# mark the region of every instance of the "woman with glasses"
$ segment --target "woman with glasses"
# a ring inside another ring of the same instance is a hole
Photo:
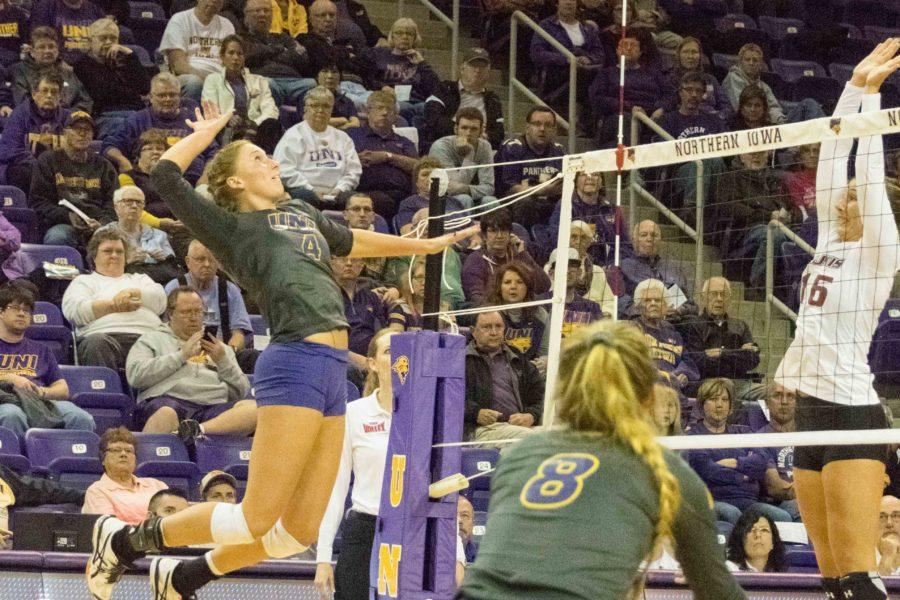
[[[329,125],[334,105],[334,97],[331,91],[322,86],[318,86],[307,93],[304,99],[304,117],[302,122],[288,129],[275,148],[273,157],[280,164],[280,176],[288,193],[294,198],[303,198],[319,209],[342,209],[347,196],[358,185],[362,172],[362,166],[353,142],[347,134]]]
[[[100,438],[99,456],[104,468],[104,475],[87,489],[82,512],[88,514],[113,515],[122,521],[131,525],[137,525],[146,518],[150,499],[156,492],[168,488],[167,484],[154,478],[135,476],[136,460],[136,440],[133,434],[123,426],[107,429]]]

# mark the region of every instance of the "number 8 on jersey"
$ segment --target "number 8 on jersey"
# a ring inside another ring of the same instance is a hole
[[[526,508],[536,510],[554,510],[567,506],[576,500],[583,490],[584,480],[599,469],[599,460],[595,455],[584,453],[559,453],[547,459],[540,464],[535,475],[527,481],[520,495],[520,502]]]

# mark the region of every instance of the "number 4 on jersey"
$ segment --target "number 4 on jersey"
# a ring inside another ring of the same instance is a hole
[[[526,508],[537,510],[555,510],[566,506],[575,501],[582,492],[585,479],[598,470],[599,460],[596,456],[585,453],[559,453],[547,459],[540,464],[535,475],[530,478],[523,488],[520,497],[521,504]]]
[[[826,285],[834,281],[833,277],[825,275],[820,275],[816,276],[809,289],[809,296],[807,300],[807,290],[810,274],[806,272],[801,281],[800,303],[807,301],[810,306],[819,307],[823,306],[827,297],[828,291]]]

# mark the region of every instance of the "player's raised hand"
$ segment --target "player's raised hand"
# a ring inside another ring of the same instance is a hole
[[[204,132],[208,131],[215,135],[227,125],[233,114],[233,110],[228,111],[224,114],[220,113],[218,106],[215,102],[209,101],[204,101],[202,113],[200,108],[195,109],[195,113],[196,121],[186,120],[186,125],[196,132]]]
[[[876,48],[855,67],[852,75],[851,82],[854,86],[861,87],[867,85],[867,80],[870,73],[874,68],[883,65],[894,57],[900,45],[900,41],[894,38],[891,38],[877,45]]]
[[[900,56],[897,55],[897,51],[900,50],[900,40],[894,39],[891,47],[893,50],[891,57],[881,64],[874,66],[868,73],[866,84],[866,93],[877,93],[885,80],[900,68]]]

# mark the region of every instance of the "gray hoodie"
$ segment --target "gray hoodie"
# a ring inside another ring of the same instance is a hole
[[[755,82],[751,82],[738,64],[732,66],[723,81],[722,86],[733,107],[734,111],[738,112],[739,100],[742,91],[749,85],[754,84],[761,88],[766,95],[770,119],[773,124],[778,124],[786,122],[786,117],[780,103],[775,96],[770,86],[760,79]]]
[[[186,362],[180,353],[184,341],[176,336],[168,324],[163,324],[158,329],[142,335],[135,343],[128,355],[126,365],[126,374],[129,384],[139,392],[137,398],[138,402],[164,395],[204,405],[212,405],[249,398],[250,393],[250,381],[239,367],[233,349],[226,345],[224,358],[214,365],[208,357],[205,363]]]

